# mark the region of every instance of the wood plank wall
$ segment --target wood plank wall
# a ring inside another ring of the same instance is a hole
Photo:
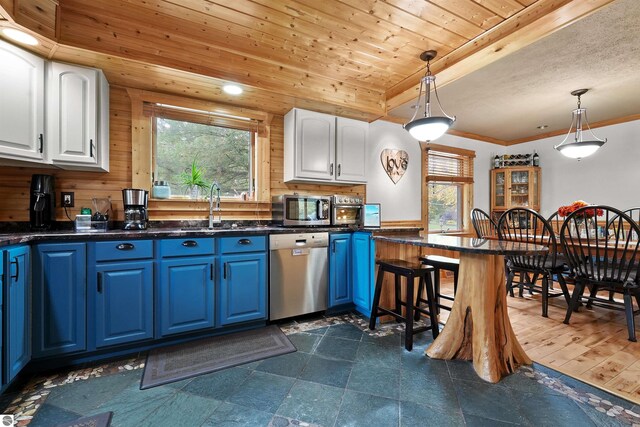
[[[131,120],[130,116],[131,104],[125,89],[111,86],[110,91],[110,172],[88,172],[68,171],[52,168],[9,167],[5,166],[0,167],[0,221],[29,221],[29,193],[32,174],[50,174],[55,177],[56,199],[60,198],[60,191],[75,191],[75,207],[68,209],[71,219],[80,212],[81,207],[92,207],[91,198],[96,197],[111,197],[116,220],[123,220],[121,188],[131,187]],[[66,220],[64,210],[59,207],[55,210],[57,221]],[[61,205],[58,199],[57,206]]]
[[[91,197],[111,197],[115,220],[123,220],[121,189],[131,187],[131,154],[132,150],[131,135],[131,103],[126,88],[112,86],[110,90],[110,173],[65,171],[53,168],[0,167],[0,221],[29,221],[29,189],[32,174],[52,174],[56,180],[56,196],[59,200],[60,191],[75,191],[75,207],[67,209],[72,218],[79,213],[81,207],[92,207]],[[283,182],[284,170],[283,152],[284,144],[284,116],[275,116],[271,122],[270,155],[271,195],[277,195],[295,192],[303,194],[345,194],[365,196],[366,185],[343,186],[306,184],[287,184]],[[203,202],[183,201],[172,201],[166,202],[151,201],[150,206],[150,220],[163,220],[189,218],[206,219],[208,212],[208,204]],[[222,219],[264,220],[270,218],[270,206],[263,206],[250,202],[239,202],[232,215],[223,213]],[[67,219],[63,208],[56,208],[56,219],[60,221]],[[194,215],[194,211],[202,211],[201,215]]]

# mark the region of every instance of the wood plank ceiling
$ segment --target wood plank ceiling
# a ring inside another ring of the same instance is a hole
[[[435,72],[448,71],[440,85],[445,84],[596,10],[612,0],[273,0],[0,0],[0,15],[7,15],[12,22],[0,21],[0,26],[22,26],[46,38],[36,51],[51,58],[103,68],[111,84],[186,95],[249,107],[259,107],[280,115],[295,106],[371,120],[385,116],[388,110],[416,96],[416,87],[425,68],[418,54],[427,49],[437,49],[438,57],[432,66]],[[230,81],[242,84],[245,96],[234,98],[221,93],[221,85]]]

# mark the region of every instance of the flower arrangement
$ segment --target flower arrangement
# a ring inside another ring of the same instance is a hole
[[[558,210],[558,215],[562,217],[566,217],[572,213],[579,209],[591,205],[582,200],[578,200],[569,205],[565,206],[561,206]],[[599,216],[603,215],[602,209],[588,209],[583,212],[582,218],[590,218],[595,216]]]

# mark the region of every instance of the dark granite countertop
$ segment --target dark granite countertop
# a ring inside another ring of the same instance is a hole
[[[374,236],[374,240],[386,241],[389,242],[456,251],[465,253],[511,255],[534,255],[543,253],[548,251],[548,247],[534,244],[486,239],[472,238],[442,235],[443,234],[431,234],[423,237],[419,236],[397,235],[378,235]]]
[[[286,227],[258,225],[244,225],[237,227],[216,227],[211,229],[199,226],[151,227],[146,230],[124,230],[116,229],[100,232],[96,231],[88,232],[76,232],[72,230],[48,231],[27,231],[7,232],[6,227],[0,235],[0,247],[24,243],[48,241],[110,240],[150,239],[157,238],[188,237],[217,237],[247,235],[299,233],[326,232],[345,232],[360,231],[383,232],[394,232],[403,233],[409,231],[419,232],[420,228],[394,227],[372,228],[332,227]]]

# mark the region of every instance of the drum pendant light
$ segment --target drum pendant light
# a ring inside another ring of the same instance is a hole
[[[586,109],[581,107],[581,96],[586,93],[589,89],[579,89],[571,92],[571,95],[578,97],[577,108],[572,111],[572,122],[567,135],[562,142],[553,147],[566,157],[580,159],[594,154],[601,146],[605,144],[607,140],[600,139],[595,136],[589,126],[586,114]],[[583,121],[592,139],[584,140]],[[570,137],[570,136],[575,125],[575,133],[572,139]]]
[[[434,49],[423,52],[420,56],[420,60],[426,61],[426,72],[424,76],[421,80],[418,98],[414,106],[415,112],[411,120],[403,126],[413,137],[419,141],[432,141],[443,135],[456,120],[455,116],[451,117],[445,113],[441,106],[437,92],[436,83],[436,76],[431,74],[430,67],[430,61],[436,57],[437,53]],[[441,116],[432,116],[430,94],[432,85],[438,107],[443,115]],[[425,88],[424,103],[421,106],[422,92],[423,87]],[[420,109],[423,109],[423,117],[417,118]]]

